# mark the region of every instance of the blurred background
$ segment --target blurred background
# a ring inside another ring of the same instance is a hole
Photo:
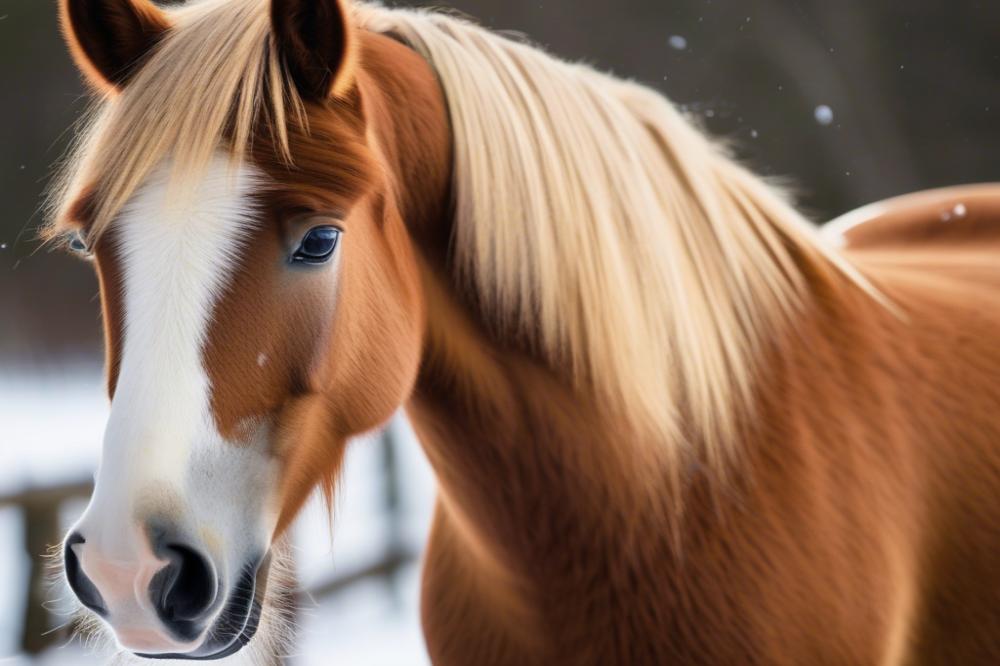
[[[740,156],[760,172],[791,182],[804,209],[819,222],[868,202],[917,189],[1000,178],[1000,3],[992,0],[615,0],[455,0],[433,4],[453,7],[494,28],[522,32],[554,52],[655,86],[701,121],[709,131],[732,142]],[[81,83],[63,47],[55,19],[56,0],[0,0],[0,203],[0,664],[101,663],[101,658],[69,638],[58,602],[46,603],[37,558],[85,506],[107,409],[101,382],[101,338],[96,284],[89,265],[40,248],[36,238],[42,192],[86,103]],[[401,418],[384,435],[352,447],[332,539],[323,510],[312,505],[296,526],[302,634],[289,661],[298,664],[426,664],[417,615],[419,556],[433,501],[433,478],[407,425]]]

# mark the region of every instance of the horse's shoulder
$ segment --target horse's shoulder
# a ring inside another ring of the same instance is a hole
[[[996,243],[1000,247],[1000,183],[958,186],[912,193],[869,205],[846,214],[823,226],[823,234],[832,241],[851,250],[897,248],[931,243],[944,245]]]

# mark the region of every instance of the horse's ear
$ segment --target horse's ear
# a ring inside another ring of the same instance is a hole
[[[315,101],[344,96],[354,84],[354,58],[357,37],[353,31],[345,2],[349,0],[271,0],[271,22],[276,43],[299,94],[304,98]]]
[[[123,88],[170,26],[165,14],[148,0],[59,0],[61,23],[64,35],[74,59],[91,84],[101,90]]]

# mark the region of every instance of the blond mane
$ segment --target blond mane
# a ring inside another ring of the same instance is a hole
[[[643,432],[680,444],[696,439],[711,461],[721,461],[738,439],[738,417],[752,407],[753,364],[763,343],[791,319],[807,291],[800,262],[838,268],[871,294],[877,293],[840,257],[819,242],[813,227],[783,199],[782,193],[737,165],[721,146],[711,143],[657,91],[555,58],[534,46],[513,40],[448,14],[360,5],[355,14],[360,27],[400,37],[427,59],[436,71],[448,101],[455,148],[456,248],[460,276],[472,282],[494,320],[556,362],[569,366],[578,380],[594,387]]]
[[[436,70],[448,102],[454,142],[455,247],[459,277],[475,287],[493,322],[602,395],[642,433],[681,444],[693,440],[703,444],[710,458],[720,460],[738,437],[738,417],[751,407],[755,360],[764,343],[791,319],[807,291],[800,262],[836,266],[866,285],[838,255],[820,244],[810,224],[786,203],[779,192],[740,167],[655,91],[555,57],[447,14],[357,4],[353,13],[357,27],[402,38]],[[81,142],[60,189],[59,213],[87,186],[99,192],[94,233],[100,233],[154,167],[171,155],[179,181],[195,179],[221,141],[229,144],[240,160],[257,122],[265,121],[287,154],[286,122],[303,111],[271,43],[267,0],[208,0],[170,13],[176,26],[123,93],[103,103]]]

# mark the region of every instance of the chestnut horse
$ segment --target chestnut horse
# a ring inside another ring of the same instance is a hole
[[[825,238],[767,184],[742,168],[652,90],[574,65],[451,16],[327,0],[209,0],[163,10],[145,0],[61,0],[63,27],[73,55],[98,97],[58,189],[51,232],[93,259],[101,286],[111,410],[94,497],[63,546],[67,579],[79,599],[125,652],[172,659],[261,658],[280,653],[283,627],[276,570],[284,531],[315,488],[331,493],[349,439],[379,426],[404,405],[438,478],[439,498],[424,567],[421,619],[434,664],[997,664],[1000,649],[1000,190],[985,188],[921,195]]]

